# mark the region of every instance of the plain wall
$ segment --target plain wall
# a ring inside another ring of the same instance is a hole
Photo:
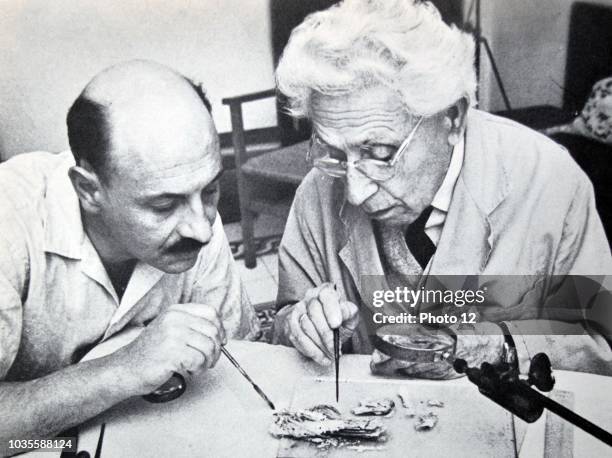
[[[65,117],[68,108],[90,78],[105,67],[121,61],[136,58],[151,59],[167,65],[204,84],[213,105],[214,118],[220,132],[230,131],[229,109],[221,104],[221,98],[270,88],[274,86],[270,28],[269,0],[103,0],[0,0],[0,157],[5,158],[18,153],[35,150],[58,151],[67,148]],[[276,125],[275,101],[269,100],[246,105],[245,120],[247,128]]]
[[[561,107],[562,101],[571,7],[575,0],[482,0],[482,24],[483,34],[489,41],[507,93],[513,108],[545,104]],[[489,111],[504,110],[505,106],[483,47],[481,53],[482,65],[480,93],[480,106]],[[592,3],[612,5],[612,0],[585,0]]]
[[[131,58],[149,58],[168,65],[204,83],[213,104],[215,121],[220,132],[230,131],[228,108],[220,104],[221,98],[272,87],[274,83],[270,39],[269,0],[149,0],[107,0],[103,2],[90,0],[0,0],[0,155],[5,158],[17,153],[38,149],[57,151],[67,148],[64,119],[67,108],[88,80],[103,67]],[[489,39],[513,108],[541,104],[561,106],[570,12],[574,0],[482,0],[482,25],[484,35]],[[480,97],[480,107],[492,111],[505,109],[483,48]],[[246,128],[276,125],[276,120],[273,100],[245,105]],[[473,11],[472,0],[464,0],[464,9]],[[612,4],[612,0],[590,0],[594,3]]]

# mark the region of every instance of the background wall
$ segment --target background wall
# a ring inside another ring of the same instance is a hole
[[[214,116],[219,132],[230,132],[229,109],[220,103],[223,97],[271,88],[274,83],[270,31],[269,0],[77,0],[0,0],[0,157],[5,158],[21,152],[35,150],[59,151],[66,148],[65,114],[71,103],[90,78],[102,69],[114,63],[133,58],[151,59],[170,66],[204,84],[213,105]],[[245,121],[247,128],[276,125],[275,102],[271,99],[246,106]]]
[[[575,0],[482,0],[482,23],[483,35],[488,38],[491,46],[509,98],[513,108],[544,104],[561,106],[565,71],[565,66],[571,7]],[[506,109],[491,70],[489,62],[482,47],[482,66],[480,99],[482,108],[492,111]],[[592,3],[612,5],[612,0],[581,0]],[[465,0],[468,5],[473,0]]]
[[[214,109],[214,117],[220,132],[230,131],[228,108],[220,104],[221,98],[272,87],[274,83],[270,34],[269,0],[97,0],[0,0],[0,158],[35,149],[58,151],[67,147],[64,119],[68,107],[87,81],[102,68],[120,61],[133,58],[147,58],[169,65],[203,83],[208,90]],[[482,31],[490,42],[509,96],[514,108],[539,104],[561,105],[570,10],[574,0],[482,0]],[[493,111],[503,109],[504,105],[483,49],[480,98],[482,108]],[[247,129],[276,125],[274,102],[270,100],[246,105],[245,114]],[[473,0],[463,0],[466,15],[473,10]],[[589,0],[593,3],[612,4],[612,0]]]

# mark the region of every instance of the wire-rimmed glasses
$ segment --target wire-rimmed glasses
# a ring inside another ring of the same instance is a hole
[[[311,164],[327,174],[334,177],[343,177],[347,174],[348,164],[352,165],[372,180],[377,181],[385,181],[391,179],[395,174],[396,170],[395,166],[403,154],[408,148],[417,130],[424,118],[420,117],[410,133],[389,160],[383,160],[371,158],[364,158],[353,161],[346,161],[337,158],[346,156],[342,151],[323,142],[313,130],[307,154],[307,159]]]

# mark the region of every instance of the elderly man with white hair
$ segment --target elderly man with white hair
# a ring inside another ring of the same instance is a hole
[[[288,98],[293,116],[310,118],[313,129],[308,155],[314,167],[298,189],[279,251],[279,306],[274,335],[277,343],[293,346],[322,365],[332,360],[333,330],[339,329],[345,352],[372,353],[372,311],[365,282],[374,275],[384,279],[390,290],[405,281],[417,291],[425,278],[438,275],[501,276],[492,281],[474,322],[456,329],[456,353],[472,363],[508,361],[525,372],[534,353],[548,352],[554,367],[612,374],[612,355],[605,329],[597,331],[571,314],[571,304],[544,306],[560,288],[567,275],[609,275],[612,271],[611,253],[595,206],[592,184],[563,148],[529,128],[475,109],[474,41],[470,35],[444,23],[431,3],[408,0],[346,0],[332,8],[310,15],[292,34],[277,69],[278,88]],[[419,377],[444,378],[456,376],[449,363],[398,362],[375,351],[372,368]]]

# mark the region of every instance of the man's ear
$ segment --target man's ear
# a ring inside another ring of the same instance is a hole
[[[99,212],[102,195],[102,187],[100,179],[96,173],[92,171],[91,167],[85,162],[83,166],[77,165],[71,167],[68,173],[73,186],[78,196],[81,205],[86,212],[93,213]]]
[[[445,110],[445,126],[449,129],[448,138],[449,144],[454,146],[460,142],[464,132],[469,104],[467,97],[462,97]]]

